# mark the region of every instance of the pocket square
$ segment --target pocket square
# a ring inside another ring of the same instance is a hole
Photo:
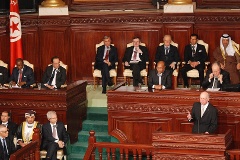
[[[202,50],[199,50],[199,52],[202,52]]]
[[[1,72],[0,75],[3,75]]]
[[[27,77],[25,74],[23,77]]]

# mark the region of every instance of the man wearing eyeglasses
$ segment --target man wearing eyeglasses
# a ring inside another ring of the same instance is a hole
[[[16,150],[13,142],[13,138],[12,136],[8,134],[8,129],[5,125],[1,124],[0,127],[0,160],[9,160],[11,154]]]

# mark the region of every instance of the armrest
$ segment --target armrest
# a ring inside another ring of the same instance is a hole
[[[122,63],[122,70],[124,71],[125,70],[124,63],[123,61]]]
[[[205,62],[205,67],[204,71],[206,72],[208,68],[208,64],[209,66],[210,62]]]
[[[95,64],[95,62],[92,62],[93,67]]]
[[[186,63],[185,61],[181,62],[182,64],[182,68]],[[180,62],[179,62],[180,63]]]
[[[94,68],[95,62],[92,62],[92,73],[94,73]]]
[[[148,68],[149,62],[146,62],[146,71],[148,74]]]
[[[119,62],[115,62],[115,67],[117,73],[118,63]]]
[[[156,66],[156,62],[153,62],[153,68],[154,70]]]

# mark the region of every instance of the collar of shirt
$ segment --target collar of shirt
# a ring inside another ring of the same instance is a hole
[[[170,46],[165,46],[164,44],[164,49],[168,49],[166,48],[170,49]]]
[[[162,76],[162,72],[161,74],[157,73],[158,76]]]
[[[204,111],[206,111],[206,109],[209,104],[209,101],[207,104],[203,105],[200,106],[204,108]]]
[[[51,127],[56,126],[56,124],[54,124],[50,123]]]
[[[197,47],[197,43],[194,45],[191,44],[191,47],[194,46],[195,51]]]
[[[2,124],[7,125],[8,124],[8,120],[7,122],[2,122]]]

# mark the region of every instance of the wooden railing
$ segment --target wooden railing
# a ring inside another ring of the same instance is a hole
[[[95,132],[93,131],[91,131],[89,132],[90,136],[88,140],[89,145],[88,146],[87,150],[84,157],[84,160],[95,160],[95,158],[101,160],[103,159],[112,160],[118,159],[123,160],[125,159],[128,160],[130,156],[135,160],[135,159],[142,160],[142,157],[146,157],[147,160],[150,160],[153,155],[153,147],[152,145],[138,144],[126,144],[106,142],[96,142]],[[96,155],[95,151],[98,151],[98,155]],[[119,157],[115,157],[118,155],[115,153],[119,153]],[[106,150],[106,152],[104,152],[102,151]]]
[[[32,139],[33,141],[24,147],[23,147],[14,153],[10,156],[10,160],[39,160],[40,158],[40,132],[38,128],[35,128],[34,131],[33,137]]]

